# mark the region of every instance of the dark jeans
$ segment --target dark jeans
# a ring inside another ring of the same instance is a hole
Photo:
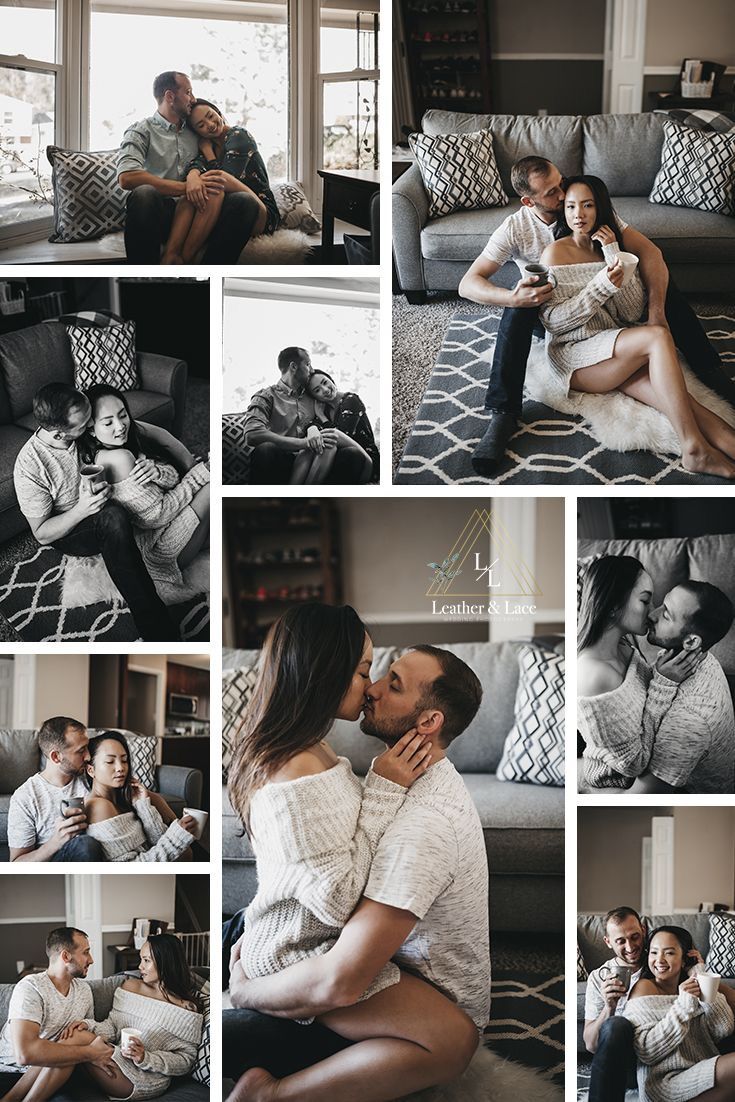
[[[256,485],[278,485],[289,482],[295,458],[297,453],[284,450],[272,442],[267,442],[255,446],[250,457],[250,483]],[[364,456],[351,448],[338,448],[335,458],[328,475],[323,484],[334,485],[354,485],[359,483],[364,467]]]
[[[100,842],[84,834],[80,834],[70,839],[49,859],[53,862],[82,862],[105,861],[104,850]]]
[[[121,506],[115,503],[108,503],[96,514],[86,518],[66,536],[54,542],[53,546],[65,554],[84,557],[101,554],[110,575],[129,607],[139,634],[146,641],[170,641],[180,639],[179,631],[172,620],[166,606],[159,596],[145,566],[136,542],[129,516]]]
[[[614,1016],[605,1021],[600,1030],[598,1044],[592,1063],[588,1102],[624,1102],[627,1085],[635,1085],[635,1076],[636,1062],[633,1044],[634,1029],[631,1023],[623,1016]]]
[[[128,194],[124,237],[128,263],[159,264],[161,248],[169,236],[175,210],[175,199],[160,194],[152,185],[142,185]],[[219,218],[209,238],[202,260],[203,264],[237,264],[240,253],[252,234],[260,209],[257,199],[250,192],[233,192],[225,195]]]
[[[506,308],[501,318],[485,402],[485,410],[521,416],[523,388],[534,326],[538,324],[538,308]],[[735,407],[735,385],[726,375],[719,357],[691,307],[676,286],[670,280],[665,301],[665,315],[675,344],[696,376],[707,386]],[[539,327],[538,334],[544,335]]]

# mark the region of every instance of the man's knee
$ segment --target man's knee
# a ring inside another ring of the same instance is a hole
[[[539,307],[514,307],[508,306],[504,308],[501,318],[500,324],[503,329],[524,330],[532,330],[538,322]]]
[[[250,459],[251,480],[261,479],[267,482],[274,482],[284,475],[288,476],[293,463],[293,455],[271,442],[265,442],[254,447]]]
[[[634,1033],[633,1024],[627,1019],[620,1015],[615,1015],[603,1023],[600,1029],[598,1039],[598,1053],[603,1046],[608,1050],[614,1048],[621,1050],[628,1049],[632,1050]]]
[[[223,214],[237,220],[256,217],[260,210],[260,203],[256,196],[250,192],[232,192],[224,195],[223,208]]]
[[[102,538],[128,539],[133,537],[133,527],[129,516],[123,507],[113,502],[105,505],[103,509],[96,515],[95,526],[98,536]]]
[[[83,833],[68,841],[58,852],[57,859],[63,861],[87,862],[102,861],[106,860],[103,847],[99,841]]]
[[[136,188],[128,194],[126,216],[142,217],[149,213],[156,213],[162,205],[162,198],[159,192],[151,185],[146,184]]]

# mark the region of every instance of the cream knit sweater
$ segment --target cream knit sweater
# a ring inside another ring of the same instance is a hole
[[[258,890],[245,915],[241,960],[246,975],[253,977],[274,973],[299,960],[330,949],[362,896],[378,841],[404,801],[406,789],[369,771],[363,788],[346,758],[340,758],[335,766],[321,773],[282,783],[267,784],[254,794],[250,811],[251,838],[257,860]],[[387,964],[363,997],[367,997],[398,981],[400,973],[395,965]]]
[[[142,797],[134,803],[134,810],[88,826],[87,834],[101,843],[107,861],[142,862],[164,862],[177,860],[192,842],[193,838],[175,819],[167,829],[161,816],[148,797]]]
[[[723,995],[718,993],[713,1003],[705,1003],[690,994],[681,993],[677,996],[652,995],[629,999],[623,1013],[635,1028],[634,1045],[639,1064],[638,1079],[641,1098],[649,1102],[686,1102],[713,1087],[715,1064],[719,1054],[715,1043],[732,1034],[734,1023],[733,1013]]]

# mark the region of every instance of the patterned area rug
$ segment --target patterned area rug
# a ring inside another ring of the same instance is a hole
[[[485,1045],[493,1051],[517,1063],[548,1072],[557,1084],[564,1085],[564,976],[560,974],[547,976],[521,971],[503,971],[495,969],[493,974],[491,1020],[485,1035]]]
[[[620,452],[604,448],[592,434],[589,424],[580,416],[562,414],[538,402],[525,400],[522,425],[511,439],[505,459],[494,479],[483,479],[475,474],[469,459],[485,428],[484,397],[499,320],[483,311],[472,313],[457,311],[451,321],[424,395],[394,482],[398,484],[630,484],[723,485],[722,480],[686,473],[675,456],[642,451]],[[735,374],[735,319],[724,314],[700,319],[727,368]]]
[[[62,642],[83,641],[101,641],[112,642],[137,640],[139,636],[127,605],[122,600],[100,601],[81,607],[65,606],[62,599],[65,556],[52,548],[36,547],[0,574],[0,611],[22,640]],[[172,617],[179,626],[183,641],[207,641],[209,637],[209,602],[206,593],[201,593],[169,606]]]

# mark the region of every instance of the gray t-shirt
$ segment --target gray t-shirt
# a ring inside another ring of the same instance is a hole
[[[64,787],[53,786],[39,773],[32,776],[17,789],[11,798],[8,813],[8,844],[11,849],[39,848],[55,834],[55,825],[61,814],[60,801],[72,797],[86,796],[88,792],[81,777],[75,777]]]
[[[511,260],[516,262],[519,267],[531,263],[538,263],[546,247],[553,243],[556,223],[547,224],[528,207],[524,206],[506,218],[490,237],[481,254],[484,258],[502,265]],[[619,228],[623,231],[627,228],[627,224],[616,215]]]
[[[600,974],[602,968],[611,967],[616,963],[616,958],[612,958],[601,966],[589,973],[585,996],[585,1006],[584,1017],[585,1021],[595,1021],[605,1007],[605,1000],[602,991],[603,980]],[[640,977],[642,969],[640,967],[632,976],[628,989],[616,1005],[615,1015],[622,1014],[631,990]]]
[[[71,509],[78,502],[80,483],[80,462],[76,443],[64,449],[49,447],[35,433],[22,447],[16,459],[14,470],[14,482],[16,494],[20,508],[25,517],[46,519],[52,515],[58,515]]]
[[[54,1041],[66,1026],[75,1021],[94,1018],[93,999],[90,986],[82,980],[76,978],[72,979],[68,994],[64,996],[59,992],[46,971],[24,977],[16,984],[10,999],[7,1021],[0,1035],[0,1063],[10,1066],[23,1067],[16,1060],[12,1040],[10,1023],[14,1020],[32,1021],[39,1025],[39,1038]]]
[[[448,758],[435,763],[411,787],[402,806],[379,842],[364,895],[373,901],[412,912],[419,920],[393,960],[424,978],[459,1004],[482,1031],[488,1022],[490,1001],[490,973],[487,858],[480,818],[463,781]]]

